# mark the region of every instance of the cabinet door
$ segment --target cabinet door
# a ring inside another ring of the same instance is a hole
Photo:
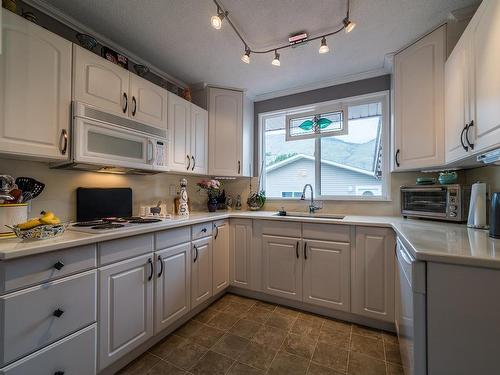
[[[152,255],[144,255],[104,267],[99,270],[99,317],[98,321],[99,327],[99,369],[103,369],[144,342],[153,335],[153,268]]]
[[[215,88],[209,88],[209,172],[211,175],[228,176],[237,176],[241,175],[242,169],[242,130],[243,123],[242,117],[243,93],[239,91]]]
[[[76,45],[73,45],[73,97],[75,101],[81,101],[95,106],[99,109],[110,112],[121,116],[128,117],[128,109],[131,98],[128,97],[129,83],[129,72],[123,68],[99,56]]]
[[[496,0],[485,0],[481,5],[469,25],[471,29],[472,59],[472,111],[475,125],[470,128],[468,136],[472,143],[475,143],[474,152],[479,152],[500,145],[500,76],[498,72],[500,64],[500,2]]]
[[[262,237],[262,248],[263,256],[264,280],[263,292],[295,300],[302,300],[302,259],[300,254],[301,244],[301,240],[297,238],[283,237],[264,235]]]
[[[167,91],[161,87],[150,82],[134,74],[130,74],[130,82],[129,93],[130,97],[129,114],[130,117],[140,122],[152,125],[162,129],[167,129]]]
[[[156,253],[155,296],[155,334],[160,332],[185,314],[190,310],[190,264],[191,266],[190,252],[191,246],[189,242],[160,251]]]
[[[204,174],[208,174],[208,112],[201,108],[191,104],[191,138],[190,140],[191,144],[190,148],[192,165],[191,166],[191,170],[195,173]]]
[[[246,219],[232,219],[230,226],[230,285],[248,289],[251,288],[251,260],[252,232],[252,220]]]
[[[169,150],[169,166],[172,171],[177,171],[186,173],[190,171],[191,165],[190,140],[191,118],[191,110],[189,102],[172,93],[168,93],[168,114]]]
[[[191,255],[191,307],[194,308],[212,296],[212,237],[207,237],[192,242]]]
[[[72,43],[5,9],[0,9],[3,18],[2,33],[3,43],[0,58],[0,153],[20,155],[37,159],[56,160],[63,160],[68,158],[69,153],[67,137],[69,133],[71,100],[71,53]]]
[[[317,305],[350,312],[350,243],[336,242],[303,239],[303,245],[304,270],[303,277],[303,301],[309,303]]]
[[[356,245],[352,257],[352,312],[361,315],[390,322],[394,322],[394,296],[395,270],[395,237],[393,232],[390,228],[356,227]]]
[[[467,155],[468,147],[464,136],[466,124],[470,122],[469,100],[468,59],[469,38],[463,38],[460,39],[446,62],[445,69],[445,118],[446,140],[446,162],[448,163],[462,158]]]
[[[229,286],[229,221],[218,221],[214,222],[213,237],[213,295],[223,290]]]
[[[394,138],[395,142],[394,155],[394,165],[396,170],[413,169],[442,165],[444,161],[444,66],[446,54],[445,48],[446,26],[442,26],[395,56],[395,91]]]

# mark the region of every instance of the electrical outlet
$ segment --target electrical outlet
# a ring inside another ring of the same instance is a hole
[[[176,190],[177,192],[176,185],[172,184],[170,185],[169,186],[169,196],[176,196]]]

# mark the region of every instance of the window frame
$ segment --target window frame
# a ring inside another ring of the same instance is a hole
[[[345,121],[349,121],[348,107],[358,105],[367,104],[379,100],[382,105],[382,128],[381,141],[383,146],[382,151],[382,195],[369,197],[363,196],[337,195],[320,195],[321,181],[320,168],[321,170],[321,161],[315,157],[315,199],[329,201],[363,201],[367,202],[380,201],[392,201],[391,192],[390,146],[390,113],[389,109],[390,97],[390,90],[385,90],[378,92],[356,96],[348,97],[336,100],[321,102],[310,105],[292,107],[258,114],[258,149],[259,173],[262,174],[261,180],[262,188],[266,186],[266,176],[261,169],[265,167],[263,163],[265,155],[265,137],[264,124],[267,119],[285,116],[285,122],[288,115],[299,115],[305,112],[312,112],[316,111],[320,108],[331,108],[335,106],[344,108]],[[272,197],[266,197],[270,201],[296,201],[300,199],[292,197],[288,198]],[[321,156],[321,135],[315,138],[315,151]],[[288,127],[287,122],[284,127]]]

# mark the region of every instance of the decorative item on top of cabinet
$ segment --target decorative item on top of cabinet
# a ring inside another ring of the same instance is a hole
[[[395,55],[394,60],[394,84],[393,169],[397,171],[434,167],[444,164],[444,67],[446,55],[446,25],[442,25],[410,46]]]
[[[71,57],[72,43],[17,15],[4,9],[0,9],[3,18],[2,31],[3,43],[0,58],[0,125],[0,154],[21,156],[25,158],[52,161],[68,159],[68,151],[71,99]]]
[[[356,226],[356,245],[353,249],[351,262],[352,278],[351,282],[352,288],[352,312],[361,315],[394,323],[394,308],[395,304],[394,297],[395,271],[395,248],[396,244],[394,232],[389,228],[364,227]]]

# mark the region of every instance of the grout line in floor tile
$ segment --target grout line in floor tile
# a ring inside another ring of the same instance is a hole
[[[314,349],[310,359],[308,365],[306,372],[306,375],[309,373],[310,366],[314,357],[315,352],[319,342],[319,338],[325,321],[322,319],[318,332],[318,335],[315,341]]]
[[[345,373],[347,374],[349,373],[349,369],[351,350],[351,346],[353,330],[353,326],[351,323],[350,328],[349,339],[349,343],[347,353],[347,361]]]

